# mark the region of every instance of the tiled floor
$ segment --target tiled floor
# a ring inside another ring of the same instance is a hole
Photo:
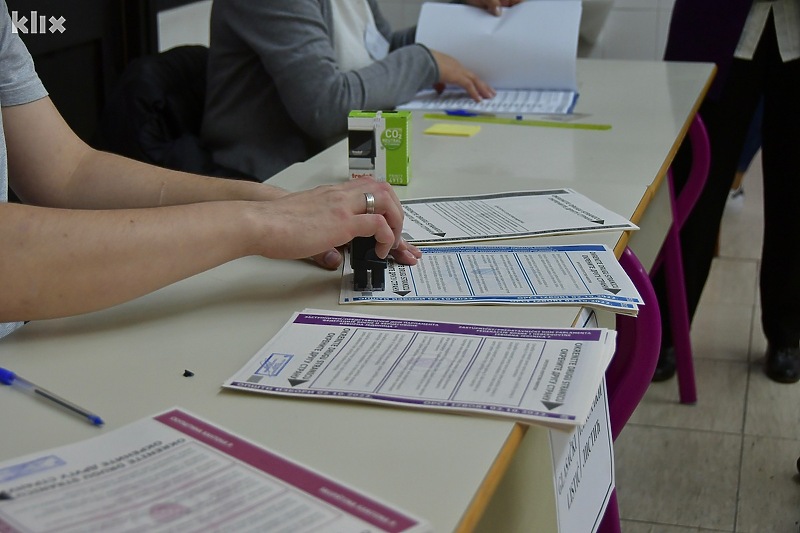
[[[677,381],[654,383],[615,444],[617,481],[623,533],[762,532],[800,532],[800,480],[795,465],[800,453],[800,384],[787,385],[770,382],[761,371],[765,344],[759,320],[757,271],[759,267],[762,221],[760,160],[757,156],[744,180],[744,195],[729,202],[723,222],[719,254],[715,260],[692,327],[692,339],[698,395],[697,405],[678,404]],[[796,245],[795,235],[786,244]]]

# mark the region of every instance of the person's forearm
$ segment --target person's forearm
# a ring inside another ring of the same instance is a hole
[[[92,150],[88,150],[74,171],[65,191],[65,197],[59,203],[45,203],[44,205],[59,206],[63,205],[72,207],[94,209],[152,207],[221,200],[268,200],[282,196],[287,191],[264,184],[230,179],[198,176],[155,167],[107,153]]]
[[[155,209],[104,211],[73,210],[68,211],[11,204],[0,205],[0,250],[0,292],[3,296],[0,308],[0,322],[39,319],[72,315],[105,308],[145,294],[179,280],[232,260],[252,253],[253,238],[247,212],[250,202],[212,202]]]
[[[285,191],[262,184],[216,178],[204,178],[168,170],[92,149],[72,133],[47,97],[29,104],[2,108],[2,114],[6,132],[10,184],[23,202],[39,206],[102,209],[129,207],[152,207],[162,205],[176,205],[202,201],[236,199],[265,200],[281,196]]]

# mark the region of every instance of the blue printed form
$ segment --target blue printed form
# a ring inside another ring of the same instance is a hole
[[[385,274],[386,282],[384,291],[354,291],[352,272],[345,259],[339,303],[455,304],[560,305],[583,306],[601,308],[622,314],[636,315],[643,301],[635,286],[617,260],[612,250],[601,244],[542,246],[425,246],[422,258],[414,267],[390,262]]]

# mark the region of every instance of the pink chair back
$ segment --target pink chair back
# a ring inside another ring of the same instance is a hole
[[[612,438],[616,439],[643,397],[651,381],[659,355],[661,336],[661,317],[657,299],[647,272],[630,248],[626,248],[619,260],[621,265],[637,288],[644,302],[636,317],[616,315],[617,344],[615,354],[606,372],[606,380]],[[602,533],[620,533],[621,529],[616,490],[614,490],[598,531]]]
[[[616,439],[643,397],[651,381],[659,355],[661,336],[661,322],[659,306],[648,273],[630,248],[626,248],[619,259],[620,263],[637,288],[645,304],[639,308],[638,316],[616,315],[617,345],[615,354],[606,372],[606,380],[609,404],[609,413],[612,430],[612,438]]]
[[[615,355],[606,372],[606,378],[612,439],[616,439],[643,397],[651,381],[657,363],[661,345],[661,317],[658,303],[649,275],[631,250],[627,247],[620,258],[620,263],[636,286],[646,304],[640,308],[637,318],[620,315],[616,319],[617,343]],[[667,303],[675,348],[681,403],[695,403],[696,395],[689,331],[689,325],[679,237],[679,231],[693,208],[705,185],[710,165],[710,146],[705,126],[697,114],[688,132],[692,150],[692,164],[688,178],[679,196],[675,196],[672,173],[668,170],[668,184],[672,208],[673,222],[652,271],[664,265],[669,297]],[[598,532],[603,533],[621,533],[621,527],[617,495],[614,489]]]

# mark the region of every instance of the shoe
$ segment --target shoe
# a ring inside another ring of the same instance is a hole
[[[775,348],[769,345],[765,357],[764,373],[772,380],[781,383],[795,383],[800,381],[800,348],[794,347]]]
[[[675,347],[670,346],[666,347],[662,347],[659,356],[655,371],[651,381],[654,382],[659,382],[671,379],[676,374],[676,362],[674,348]]]

